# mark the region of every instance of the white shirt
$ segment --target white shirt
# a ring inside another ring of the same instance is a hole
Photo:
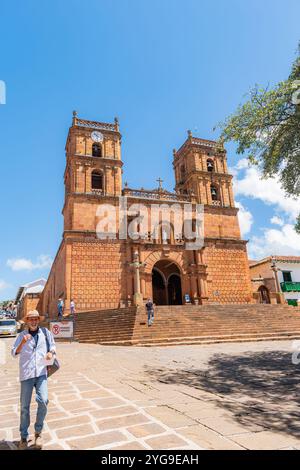
[[[47,353],[47,342],[44,333],[39,326],[37,346],[34,338],[33,337],[24,344],[19,354],[15,353],[22,340],[25,335],[30,334],[28,329],[21,332],[16,339],[11,351],[12,356],[16,357],[20,356],[19,367],[20,381],[28,380],[29,379],[39,377],[42,375],[47,375],[47,368],[44,364],[44,360]],[[45,328],[51,352],[56,353],[56,348],[53,336],[49,330]]]

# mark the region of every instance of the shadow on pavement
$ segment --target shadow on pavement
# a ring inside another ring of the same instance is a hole
[[[0,443],[0,451],[7,450],[18,450],[19,440],[15,441],[1,440]],[[40,448],[36,448],[34,444],[29,439],[28,443],[28,447],[24,450],[40,450]]]
[[[203,369],[193,367],[189,369],[174,370],[165,368],[151,369],[147,366],[146,371],[151,378],[167,384],[181,384],[196,389],[215,394],[216,398],[211,397],[210,403],[213,403],[223,409],[232,413],[232,418],[246,427],[254,424],[259,425],[272,431],[284,432],[294,436],[300,437],[300,386],[299,379],[300,375],[299,366],[292,364],[292,354],[285,351],[272,351],[268,352],[257,352],[240,355],[233,355],[217,354],[212,357]]]

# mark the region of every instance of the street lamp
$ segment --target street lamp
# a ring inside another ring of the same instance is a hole
[[[278,293],[281,293],[281,289],[280,284],[278,278],[278,271],[281,271],[281,269],[277,267],[276,260],[275,258],[272,258],[271,268],[274,273],[275,280],[276,290]]]

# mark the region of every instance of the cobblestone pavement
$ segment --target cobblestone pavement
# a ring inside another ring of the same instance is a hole
[[[268,342],[225,345],[142,348],[107,347],[74,343],[58,344],[58,354],[62,367],[49,381],[49,407],[43,435],[46,449],[244,449],[300,449],[299,367],[292,364],[291,342]],[[19,403],[18,360],[10,357],[9,352],[13,339],[0,339],[2,352],[6,348],[6,360],[0,372],[0,449],[15,448],[19,437]],[[31,417],[33,423],[36,405],[33,400]],[[29,430],[33,436],[33,425]]]

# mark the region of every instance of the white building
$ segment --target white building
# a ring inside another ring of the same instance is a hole
[[[276,293],[281,293],[288,304],[296,306],[298,301],[300,306],[300,257],[294,256],[286,256],[274,255],[258,261],[250,261],[250,274],[253,287],[253,291],[261,295],[261,301],[264,303],[269,303]]]
[[[300,300],[300,257],[283,257],[273,257],[276,259],[274,261],[278,270],[278,278],[281,290],[284,294],[285,299],[290,303]]]
[[[16,297],[15,301],[15,305],[17,305],[17,314],[18,318],[22,318],[28,311],[37,307],[46,283],[46,279],[42,278],[31,282],[19,287]]]

